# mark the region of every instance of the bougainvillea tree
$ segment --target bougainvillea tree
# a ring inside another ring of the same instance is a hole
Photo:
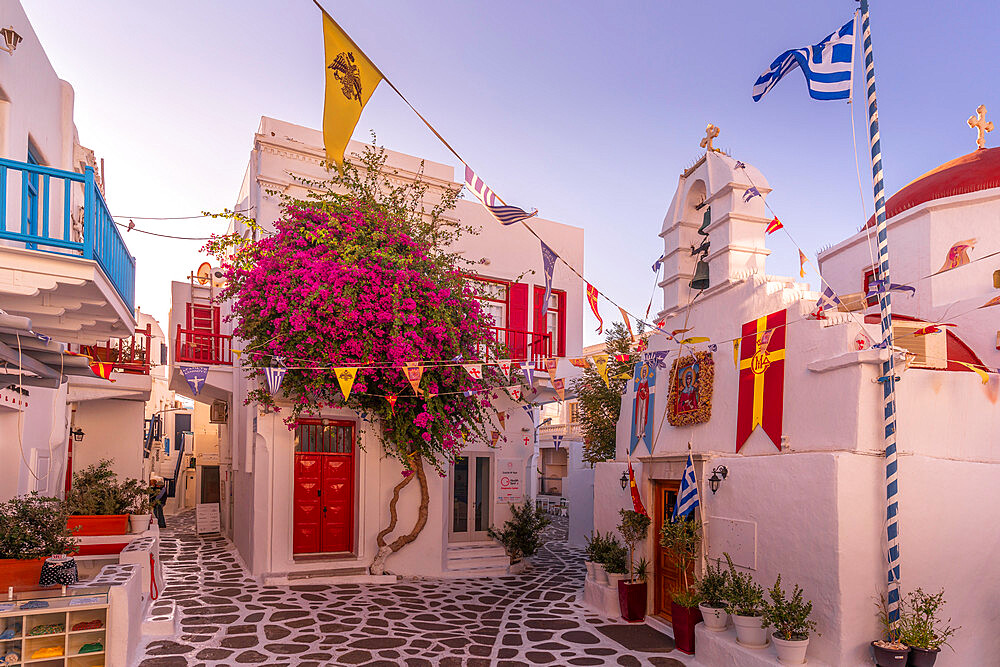
[[[288,368],[278,396],[272,396],[263,381],[247,399],[277,409],[290,406],[286,422],[291,429],[300,416],[317,415],[325,407],[352,408],[380,435],[385,452],[401,461],[402,475],[390,502],[390,524],[376,536],[379,549],[371,570],[381,574],[387,556],[415,539],[427,521],[429,498],[424,463],[431,465],[441,476],[469,440],[491,443],[498,387],[509,383],[496,366],[484,366],[482,379],[474,379],[457,363],[487,360],[503,353],[490,330],[491,318],[481,309],[463,275],[472,272],[453,246],[460,236],[474,231],[444,217],[459,193],[430,187],[418,176],[415,180],[401,179],[386,170],[384,149],[368,149],[360,158],[360,168],[347,164],[345,173],[326,183],[306,182],[313,192],[307,200],[286,200],[282,216],[261,240],[245,241],[234,235],[213,240],[206,248],[221,260],[229,281],[222,298],[231,299],[236,335],[244,341],[243,364],[262,377],[264,367],[282,364]],[[385,538],[396,529],[396,507],[401,492],[414,478],[419,482],[420,502],[414,529],[389,543]],[[337,375],[345,369],[358,369],[349,398],[345,399]],[[415,392],[403,371],[404,365],[418,363],[424,372]]]

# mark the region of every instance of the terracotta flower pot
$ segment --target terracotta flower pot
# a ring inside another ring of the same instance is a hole
[[[697,607],[683,607],[671,601],[671,613],[675,647],[680,651],[689,655],[695,655],[695,626],[703,620],[701,612]]]
[[[646,610],[647,584],[644,582],[628,582],[621,580],[617,582],[619,597],[620,608],[623,619],[630,622],[640,622],[644,620]]]
[[[937,656],[940,652],[940,648],[936,649],[928,649],[912,647],[911,646],[907,664],[908,667],[931,667],[935,664]]]
[[[895,649],[878,646],[873,640],[872,645],[875,662],[880,667],[904,667],[907,663],[908,656],[910,652],[910,648],[900,649]]]
[[[129,513],[120,515],[70,515],[67,520],[67,527],[77,536],[92,536],[121,535],[128,534],[129,528]]]
[[[46,558],[20,560],[16,559],[0,559],[0,590],[4,591],[4,596],[8,587],[12,586],[19,587],[38,587],[42,568]]]

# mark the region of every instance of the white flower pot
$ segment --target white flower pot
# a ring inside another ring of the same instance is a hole
[[[615,573],[611,573],[607,573],[608,584],[616,591],[618,590],[618,583],[624,579],[625,574]]]
[[[595,581],[597,577],[595,572],[597,563],[587,560],[585,563],[587,571],[587,578],[591,581]]]
[[[715,632],[720,632],[725,631],[728,625],[728,614],[724,608],[716,608],[707,606],[703,604],[699,604],[699,608],[702,614],[704,624],[708,630]]]
[[[130,533],[143,533],[149,528],[151,515],[149,514],[132,514],[129,519],[130,525]]]
[[[799,640],[785,640],[772,634],[771,638],[777,650],[778,660],[781,664],[794,665],[804,664],[809,639]]]
[[[512,563],[508,566],[508,574],[514,575],[523,573],[530,567],[527,561],[522,559],[516,562]]]
[[[764,648],[768,645],[767,638],[767,630],[762,627],[762,616],[744,616],[732,614],[733,623],[736,629],[737,637],[737,641],[742,645],[748,648]]]
[[[595,577],[594,579],[596,583],[604,585],[608,584],[608,575],[603,565],[599,563],[595,563],[594,573]]]

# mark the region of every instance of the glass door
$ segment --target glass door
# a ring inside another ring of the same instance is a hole
[[[487,530],[490,526],[492,499],[492,486],[491,455],[472,455],[456,458],[451,472],[450,499],[451,514],[449,529],[449,541],[475,541],[488,539]]]

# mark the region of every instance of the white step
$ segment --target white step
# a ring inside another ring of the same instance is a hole
[[[471,576],[494,576],[506,574],[510,560],[502,547],[492,542],[484,543],[456,544],[449,545],[447,552],[447,571]]]
[[[176,604],[174,600],[159,599],[153,603],[142,624],[142,634],[152,636],[172,636],[178,633]]]

